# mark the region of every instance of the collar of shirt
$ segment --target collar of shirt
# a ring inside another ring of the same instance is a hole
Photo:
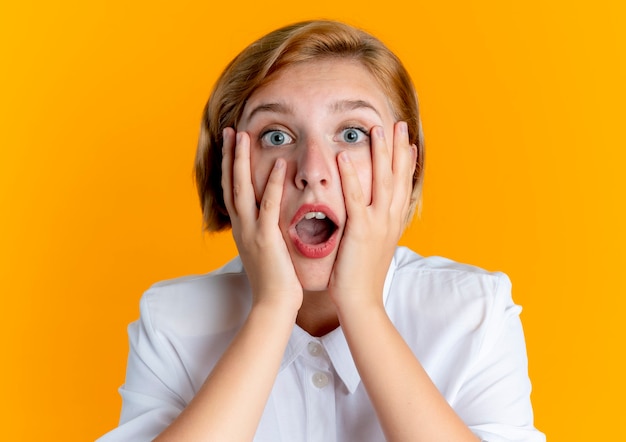
[[[281,371],[288,367],[302,352],[307,351],[307,346],[313,341],[321,343],[338,375],[350,393],[354,393],[359,385],[361,379],[353,359],[341,326],[320,338],[316,338],[312,336],[297,325],[295,325],[286,348],[280,368]],[[387,273],[382,294],[384,304],[386,305],[396,265],[394,256]]]

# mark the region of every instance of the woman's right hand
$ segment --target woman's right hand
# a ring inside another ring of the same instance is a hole
[[[235,133],[234,128],[225,128],[223,134],[222,177],[221,181],[225,204],[230,217],[233,236],[250,282],[253,296],[253,304],[268,304],[274,307],[282,306],[292,309],[295,314],[302,304],[303,291],[294,269],[287,247],[279,227],[279,218],[282,195],[286,172],[286,165],[284,159],[277,159],[271,172],[259,205],[257,203],[251,176],[250,151],[250,138],[246,132]]]

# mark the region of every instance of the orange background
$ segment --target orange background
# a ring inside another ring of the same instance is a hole
[[[116,390],[124,378],[127,349],[126,325],[137,317],[139,296],[152,282],[186,274],[207,272],[236,254],[229,236],[203,237],[191,173],[200,113],[218,73],[241,48],[269,30],[296,20],[321,17],[340,19],[370,30],[397,52],[412,73],[420,95],[427,145],[427,168],[422,219],[414,222],[402,241],[424,255],[436,254],[508,273],[514,282],[514,299],[523,306],[537,426],[553,441],[624,440],[624,318],[626,287],[623,276],[625,161],[624,117],[626,66],[626,17],[623,1],[534,0],[520,1],[484,0],[382,2],[325,0],[294,6],[295,2],[101,1],[3,2],[0,6],[0,200],[2,405],[0,426],[3,440],[90,441],[116,425],[121,402]]]

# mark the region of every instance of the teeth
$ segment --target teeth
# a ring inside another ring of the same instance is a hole
[[[305,214],[304,218],[308,220],[315,218],[318,219],[325,219],[326,217],[326,215],[322,212],[309,212]]]

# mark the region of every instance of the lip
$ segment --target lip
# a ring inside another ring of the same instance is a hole
[[[295,246],[297,251],[303,256],[307,258],[316,259],[323,258],[329,255],[335,250],[338,240],[338,236],[339,228],[337,228],[326,242],[314,245],[303,243],[300,239],[295,227],[297,223],[301,221],[307,212],[323,212],[337,227],[339,224],[336,214],[328,207],[322,204],[305,204],[298,209],[291,221],[288,232],[291,239]]]

